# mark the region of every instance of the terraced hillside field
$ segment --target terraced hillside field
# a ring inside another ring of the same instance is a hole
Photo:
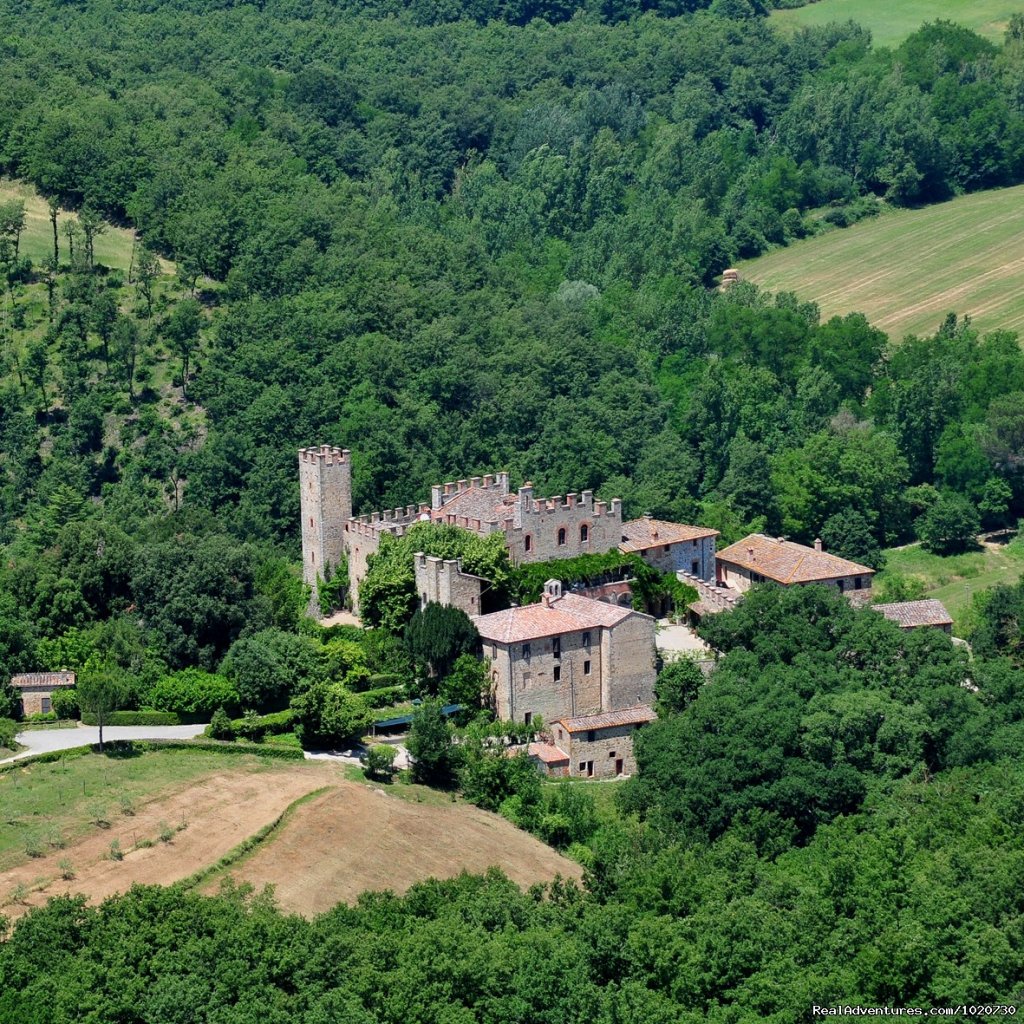
[[[788,290],[819,304],[824,318],[859,310],[893,338],[934,332],[947,312],[970,315],[981,331],[1003,328],[1024,332],[1024,185],[969,195],[919,210],[892,210],[875,219],[809,239],[740,265],[743,277],[773,291]]]
[[[994,41],[1001,40],[1011,14],[1024,10],[1024,4],[1016,0],[819,0],[801,8],[775,11],[772,15],[773,22],[783,30],[794,30],[801,27],[821,25],[836,21],[854,20],[871,30],[874,43],[878,46],[896,46],[924,23],[941,18],[961,24]]]

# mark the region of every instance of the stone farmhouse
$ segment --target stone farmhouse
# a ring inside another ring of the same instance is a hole
[[[21,694],[23,716],[49,713],[53,711],[52,698],[54,690],[75,687],[76,673],[69,671],[45,672],[16,674],[11,677],[10,685]]]
[[[560,581],[549,580],[540,603],[477,616],[473,620],[481,636],[483,652],[491,663],[494,706],[501,719],[528,723],[539,716],[548,724],[564,716],[576,717],[650,704],[653,699],[655,639],[655,622],[652,617],[628,608],[564,592]]]
[[[769,581],[785,586],[808,584],[822,584],[836,587],[840,593],[852,594],[870,591],[873,569],[823,551],[821,541],[816,539],[813,548],[780,538],[771,538],[761,534],[751,534],[742,540],[717,552],[716,583],[743,594],[754,584]]]

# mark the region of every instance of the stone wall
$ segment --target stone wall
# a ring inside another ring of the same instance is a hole
[[[481,614],[482,589],[484,581],[479,577],[463,573],[459,560],[444,560],[418,552],[415,556],[414,567],[417,593],[421,609],[431,602],[459,608],[470,616]]]
[[[619,775],[631,775],[637,772],[633,746],[633,734],[637,726],[629,725],[593,730],[593,740],[587,731],[570,734],[556,724],[554,728],[554,743],[569,754],[569,773],[571,777],[591,777],[601,779],[613,778]],[[593,761],[593,775],[589,775],[586,764]],[[619,759],[622,761],[621,772],[617,771]]]
[[[569,558],[591,553],[603,553],[615,549],[621,541],[622,515],[621,500],[615,499],[610,503],[594,501],[592,491],[541,500],[534,499],[532,486],[526,485],[520,489],[512,521],[506,528],[506,540],[511,560],[516,563],[544,561],[557,558]]]
[[[52,687],[23,687],[19,689],[22,702],[22,711],[25,716],[48,713],[52,711],[52,695],[54,691]]]
[[[711,536],[691,541],[684,541],[643,550],[640,554],[644,561],[663,572],[675,573],[683,571],[707,581],[714,581],[716,572],[715,545],[715,537]]]
[[[607,711],[618,710],[653,703],[653,689],[656,676],[655,665],[655,620],[650,616],[635,612],[615,626],[602,630],[603,693],[602,698],[602,710]]]
[[[529,644],[529,657],[524,652],[524,644],[494,644],[485,640],[482,651],[492,662],[492,691],[495,710],[499,719],[524,722],[528,713],[533,720],[540,715],[547,724],[559,718],[599,713],[602,709],[601,698],[604,669],[599,629],[590,630],[590,645],[584,644],[585,632],[531,640]],[[560,640],[560,655],[554,653],[555,639]],[[559,680],[555,679],[555,668],[559,669]]]
[[[745,593],[756,583],[765,581],[765,577],[755,578],[751,570],[734,564],[718,561],[718,578],[722,583],[740,593]],[[811,581],[815,584],[837,587],[845,594],[861,593],[866,595],[870,594],[873,576],[869,574],[862,574]],[[859,591],[857,585],[858,579],[860,583]]]

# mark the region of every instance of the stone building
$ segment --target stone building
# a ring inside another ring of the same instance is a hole
[[[822,584],[834,586],[842,593],[853,595],[870,592],[874,570],[823,551],[820,540],[810,547],[780,538],[772,538],[759,534],[751,534],[742,540],[717,552],[717,584],[744,593],[755,583],[770,581],[783,585]]]
[[[564,592],[559,581],[548,581],[541,603],[474,617],[485,656],[491,663],[493,702],[498,718],[528,723],[540,716],[547,724],[565,716],[575,717],[649,704],[653,701],[655,624],[653,618],[627,608]]]
[[[894,622],[902,629],[935,628],[951,635],[953,620],[945,607],[940,601],[933,599],[871,605],[872,609]]]
[[[647,516],[623,524],[621,541],[618,546],[621,552],[637,554],[654,567],[664,572],[675,573],[682,571],[702,580],[714,581],[716,573],[716,539],[720,532],[709,528],[662,521]]]
[[[9,684],[21,694],[23,716],[52,713],[52,695],[55,690],[75,687],[76,673],[69,671],[57,671],[55,672],[28,673],[13,675]]]
[[[513,563],[533,562],[612,550],[622,541],[622,501],[597,501],[590,490],[549,498],[536,498],[529,482],[511,494],[507,472],[433,485],[430,502],[359,516],[352,516],[350,451],[326,445],[299,451],[304,581],[315,590],[319,579],[326,579],[347,557],[352,605],[357,610],[359,584],[366,574],[369,556],[377,551],[384,533],[401,536],[417,522],[436,522],[457,526],[482,536],[502,534]]]
[[[552,725],[553,746],[564,753],[567,759],[567,771],[561,772],[572,777],[605,779],[635,774],[636,764],[633,749],[633,736],[636,730],[657,718],[651,706],[639,706],[623,710],[561,719]]]
[[[445,560],[418,552],[414,555],[414,569],[416,589],[421,609],[431,602],[459,608],[471,616],[482,614],[483,591],[488,582],[483,579],[463,572],[459,560]]]

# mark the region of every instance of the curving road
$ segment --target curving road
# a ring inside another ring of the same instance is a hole
[[[4,763],[37,754],[96,744],[100,741],[98,727],[80,726],[76,728],[60,729],[28,730],[16,735],[17,742],[27,748],[0,763]],[[189,739],[201,734],[205,728],[203,724],[197,725],[116,727],[110,726],[104,727],[104,741],[160,739]]]

